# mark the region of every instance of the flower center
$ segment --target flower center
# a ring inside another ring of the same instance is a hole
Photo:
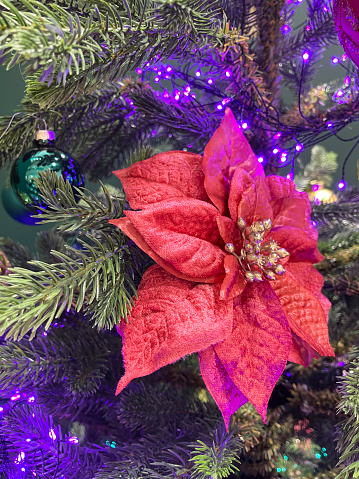
[[[273,239],[269,238],[268,242],[263,240],[265,233],[269,232],[272,227],[270,219],[259,221],[248,227],[243,219],[239,217],[237,224],[241,232],[243,241],[243,246],[239,254],[236,253],[233,243],[226,243],[225,250],[235,256],[244,272],[245,279],[250,282],[263,280],[263,276],[270,281],[276,280],[276,276],[282,276],[285,272],[283,265],[279,264],[279,260],[290,255],[285,249],[280,247]]]

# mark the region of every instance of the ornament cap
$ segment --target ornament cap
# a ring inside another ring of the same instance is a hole
[[[37,130],[35,133],[35,140],[37,141],[41,140],[44,141],[48,140],[50,141],[54,141],[55,139],[55,134],[53,131],[45,130]]]

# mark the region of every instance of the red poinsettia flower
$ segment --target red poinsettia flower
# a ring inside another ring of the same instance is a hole
[[[312,266],[323,259],[317,248],[317,234],[310,221],[310,203],[306,193],[297,192],[292,181],[276,176],[265,177],[263,169],[246,140],[231,111],[227,108],[224,119],[205,149],[204,156],[181,151],[163,153],[114,173],[120,178],[132,209],[140,211],[126,211],[126,217],[109,221],[117,226],[158,263],[146,271],[139,288],[137,300],[127,324],[124,320],[118,328],[123,338],[123,354],[126,371],[117,388],[118,394],[132,379],[146,375],[191,353],[198,352],[202,377],[221,411],[227,426],[231,414],[249,400],[264,419],[270,395],[288,360],[307,365],[318,353],[326,356],[335,354],[328,340],[327,317],[330,303],[321,293],[323,278]]]

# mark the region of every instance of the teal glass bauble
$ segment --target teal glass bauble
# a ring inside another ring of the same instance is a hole
[[[34,180],[39,177],[40,172],[51,170],[62,176],[66,180],[74,187],[84,187],[85,179],[80,166],[74,158],[69,154],[48,141],[46,142],[34,141],[34,147],[15,161],[10,173],[10,189],[4,190],[3,195],[3,200],[4,206],[8,213],[17,221],[27,224],[35,224],[41,220],[31,217],[31,215],[40,214],[41,212],[38,207],[46,208],[47,206],[40,194],[40,191]]]
[[[51,170],[60,174],[73,186],[80,187],[84,187],[84,176],[78,163],[67,153],[57,148],[46,145],[46,147],[35,148],[27,152],[15,162],[11,171],[10,178],[11,186],[21,202],[32,211],[37,210],[38,206],[46,208],[46,205],[41,196],[40,191],[34,180],[39,177],[40,172]]]

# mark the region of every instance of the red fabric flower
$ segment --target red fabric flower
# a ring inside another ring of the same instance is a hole
[[[293,183],[283,177],[271,176],[266,178],[261,166],[236,122],[231,111],[227,108],[224,119],[205,149],[204,156],[181,151],[162,153],[115,173],[120,179],[132,209],[140,211],[126,211],[126,217],[110,221],[127,235],[157,263],[146,271],[139,288],[138,297],[128,322],[122,322],[118,329],[123,338],[123,354],[126,371],[117,388],[117,395],[132,379],[146,375],[188,354],[199,352],[201,373],[208,389],[218,405],[227,425],[231,414],[247,401],[251,401],[264,419],[270,395],[288,359],[307,366],[318,353],[326,356],[335,354],[328,340],[327,317],[330,303],[321,293],[323,278],[312,266],[323,259],[317,248],[317,234],[310,221],[310,203],[306,193],[297,192]],[[247,282],[238,258],[225,248],[230,243],[237,252],[243,248],[243,236],[237,223],[240,218],[250,225],[269,219],[272,226],[267,236],[289,252],[285,267],[286,273],[273,281]]]

